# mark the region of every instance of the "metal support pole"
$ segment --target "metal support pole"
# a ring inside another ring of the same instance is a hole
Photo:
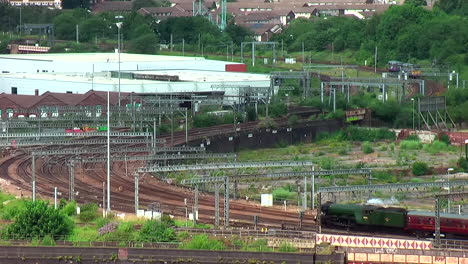
[[[135,184],[135,214],[138,214],[139,206],[139,177],[138,173],[136,173],[134,174]]]
[[[323,105],[324,101],[324,84],[325,83],[321,82],[320,87],[320,94],[321,102]]]
[[[439,247],[441,243],[440,236],[440,201],[437,197],[435,203],[435,246],[438,247]]]
[[[303,196],[303,211],[305,212],[307,209],[307,176],[304,176],[303,181],[304,185]]]
[[[253,41],[252,44],[252,66],[255,66],[255,45]]]
[[[382,88],[383,100],[381,101],[385,102],[386,100],[386,94],[385,85],[382,85]]]
[[[103,199],[102,203],[103,201],[102,205],[103,217],[107,216],[106,215],[106,210],[104,209],[105,207],[106,200],[105,189],[106,191],[105,186],[105,182],[103,182],[102,185],[103,194],[102,199]]]
[[[224,216],[224,224],[225,228],[229,227],[229,177],[225,176],[227,177],[224,177]]]
[[[57,198],[57,187],[54,187],[54,209],[58,209]]]
[[[234,188],[233,199],[235,200],[237,199],[238,189],[238,181],[236,180],[234,180]]]
[[[215,190],[215,226],[218,227],[219,227],[219,192],[220,184],[216,183],[215,184],[214,186]]]
[[[188,145],[188,111],[186,108],[185,113],[185,140],[187,147]]]
[[[312,173],[311,178],[311,209],[314,209],[315,207],[315,175],[316,174]],[[314,165],[312,168],[312,171],[314,171]]]
[[[35,168],[35,157],[33,154],[32,159],[32,177],[32,199],[34,203],[36,199],[36,185]]]
[[[317,232],[320,233],[321,233],[321,207],[322,193],[318,192],[317,195],[317,213],[316,220],[318,229]]]
[[[333,112],[336,112],[336,88],[333,88]]]
[[[74,171],[74,162],[70,162],[69,167],[70,178],[69,187],[70,188],[69,193],[69,200],[71,201],[75,200],[74,185],[75,178]]]
[[[198,201],[199,189],[198,183],[196,186],[195,184],[194,197],[194,201],[193,218],[193,223],[195,227],[197,223],[198,209]]]

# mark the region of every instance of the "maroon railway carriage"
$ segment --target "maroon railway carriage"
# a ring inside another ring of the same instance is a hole
[[[417,211],[408,211],[407,213],[406,226],[405,230],[416,233],[431,235],[435,232],[435,212]],[[452,234],[464,236],[468,236],[468,216],[464,215],[441,213],[440,216],[440,223],[441,233],[446,234]]]

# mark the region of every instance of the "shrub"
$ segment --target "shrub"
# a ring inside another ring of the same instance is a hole
[[[400,142],[400,149],[409,150],[417,150],[422,148],[423,147],[422,143],[421,143],[418,141],[406,140],[404,140]]]
[[[4,220],[13,220],[20,212],[20,211],[24,209],[26,200],[20,199],[18,200],[13,200],[8,203],[5,205],[4,206],[2,211],[1,218]]]
[[[56,245],[55,240],[49,235],[47,235],[42,239],[41,244],[41,245],[46,246],[54,246]]]
[[[287,187],[282,187],[275,189],[272,191],[273,199],[274,200],[294,200],[296,197],[296,193],[291,190]]]
[[[76,205],[76,201],[72,201],[68,203],[60,210],[64,213],[64,214],[68,216],[72,216],[76,214],[76,210],[77,206]]]
[[[71,219],[62,212],[53,208],[53,206],[49,206],[45,201],[40,200],[35,202],[30,201],[26,201],[23,209],[21,209],[14,219],[15,221],[6,228],[5,233],[8,237],[25,239],[33,237],[39,237],[47,235],[51,235],[53,237],[65,237],[71,232],[73,225]]]
[[[412,141],[420,141],[420,138],[415,134],[411,134],[413,135],[409,135],[405,140]]]
[[[373,153],[374,151],[371,144],[368,142],[364,142],[361,147],[363,152],[363,153],[368,154]]]
[[[468,160],[466,158],[462,157],[460,157],[457,163],[459,168],[463,170],[464,172],[468,172]]]
[[[397,181],[397,180],[396,176],[387,171],[374,171],[372,174],[372,176],[381,181],[389,183],[396,183]]]
[[[297,115],[291,115],[288,119],[288,125],[292,126],[293,125],[297,124],[299,119]]]
[[[168,242],[176,240],[176,236],[173,229],[169,227],[164,223],[160,221],[152,220],[147,220],[143,225],[139,233],[139,241],[146,242]]]
[[[188,249],[213,250],[224,250],[225,248],[224,244],[220,241],[213,239],[207,238],[209,237],[205,234],[201,235],[196,235],[188,242],[181,244],[180,248],[184,249]]]
[[[280,252],[295,252],[297,251],[297,247],[296,249],[292,244],[286,242],[282,242],[279,247],[278,250]]]
[[[97,212],[98,208],[97,204],[91,203],[87,204],[84,204],[80,209],[80,211],[79,220],[83,222],[90,222],[94,220],[98,217],[98,213]]]
[[[443,134],[439,137],[439,141],[443,142],[447,145],[450,145],[451,143],[449,136],[447,134]]]
[[[345,129],[345,135],[346,139],[354,141],[369,141],[374,142],[380,140],[395,140],[396,137],[394,132],[384,128],[374,129],[363,128],[352,126],[350,126]]]
[[[427,152],[431,154],[434,154],[449,150],[448,149],[448,145],[446,143],[436,140],[431,143],[432,144],[427,144],[423,146],[423,149]]]
[[[412,166],[412,172],[415,176],[419,176],[424,175],[428,173],[429,169],[428,165],[424,162],[414,162]]]

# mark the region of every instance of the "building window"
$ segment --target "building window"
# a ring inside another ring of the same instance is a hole
[[[8,118],[12,118],[13,116],[13,109],[9,108],[7,109],[6,110],[7,116]]]
[[[102,113],[102,106],[100,105],[96,105],[96,117],[101,117]]]
[[[51,106],[52,117],[57,117],[59,116],[58,111],[58,107],[56,106],[52,107]]]
[[[11,94],[17,94],[18,90],[17,87],[11,87]]]
[[[40,117],[45,118],[49,117],[48,116],[48,107],[46,106],[42,106],[40,110],[41,112]]]

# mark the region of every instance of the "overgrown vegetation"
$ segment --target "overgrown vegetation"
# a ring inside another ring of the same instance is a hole
[[[419,176],[424,175],[428,173],[429,169],[428,165],[424,162],[418,161],[419,162],[414,162],[412,166],[412,172],[415,176]]]

